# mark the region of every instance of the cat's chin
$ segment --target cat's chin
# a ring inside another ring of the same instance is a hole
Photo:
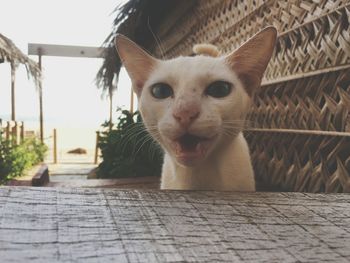
[[[201,163],[205,160],[212,145],[215,139],[214,137],[206,138],[188,134],[186,134],[172,141],[171,145],[172,151],[176,160],[180,165],[185,166],[192,167],[197,165]]]
[[[176,156],[176,162],[180,165],[186,167],[192,167],[197,166],[204,162],[205,158],[202,156]]]

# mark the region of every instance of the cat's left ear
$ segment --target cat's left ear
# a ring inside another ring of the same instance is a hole
[[[244,87],[249,95],[252,96],[253,92],[260,86],[262,77],[265,70],[272,55],[275,45],[277,36],[277,32],[276,28],[272,27],[267,27],[255,35],[246,42],[240,47],[236,50],[227,56],[226,56],[225,60],[243,83]]]
[[[128,38],[122,35],[118,34],[115,39],[115,45],[120,58],[122,63],[125,67],[130,77],[132,82],[133,88],[138,97],[140,96],[143,87],[150,74],[154,69],[159,60],[153,57],[145,51],[135,43]]]

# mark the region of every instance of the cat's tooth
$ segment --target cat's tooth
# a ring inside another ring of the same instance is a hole
[[[177,143],[175,145],[175,153],[178,154],[181,152],[181,145]]]
[[[197,143],[196,147],[196,151],[200,151],[198,152],[202,153],[202,150],[201,143]]]

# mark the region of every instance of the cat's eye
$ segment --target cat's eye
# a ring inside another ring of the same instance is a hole
[[[151,86],[151,92],[152,96],[158,99],[164,99],[169,97],[173,95],[173,90],[170,85],[169,85],[165,83],[157,83]]]
[[[232,84],[228,82],[224,81],[215,81],[209,85],[205,91],[205,94],[215,98],[222,98],[228,96],[231,92],[232,88]]]

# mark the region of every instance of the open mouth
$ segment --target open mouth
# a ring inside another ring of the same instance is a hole
[[[175,152],[176,156],[181,162],[185,164],[189,164],[194,160],[199,158],[204,157],[208,147],[208,145],[211,139],[194,135],[187,133],[186,133],[174,141],[175,145]]]

